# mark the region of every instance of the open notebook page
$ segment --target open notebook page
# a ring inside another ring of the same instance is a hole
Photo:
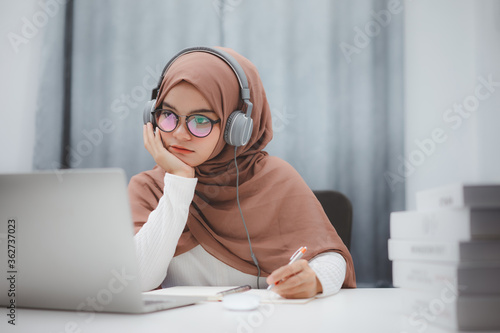
[[[216,294],[236,287],[238,286],[218,286],[214,287],[210,286],[178,286],[142,293],[148,297],[153,296],[197,296],[206,297],[208,301],[217,301],[222,300],[222,296]],[[286,299],[271,291],[264,289],[252,289],[245,292],[255,295],[257,295],[262,303],[267,303],[300,304],[306,303],[315,298],[299,299]]]

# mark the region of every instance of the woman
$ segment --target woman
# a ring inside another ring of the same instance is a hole
[[[144,290],[177,285],[237,285],[250,284],[253,288],[273,285],[273,291],[284,297],[297,298],[334,294],[342,287],[355,287],[355,275],[351,256],[324,213],[319,202],[297,172],[287,163],[262,151],[272,137],[271,114],[262,83],[256,69],[250,61],[230,49],[217,48],[230,54],[242,68],[247,79],[251,97],[253,129],[248,143],[236,149],[224,140],[224,133],[230,113],[243,107],[237,73],[220,57],[203,51],[186,53],[174,60],[166,72],[158,91],[153,119],[156,129],[151,122],[144,126],[144,144],[157,163],[154,169],[135,176],[130,181],[129,192],[136,231],[135,238]],[[308,248],[303,258],[288,266],[290,257],[301,245]]]

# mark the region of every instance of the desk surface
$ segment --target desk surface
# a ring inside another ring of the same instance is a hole
[[[9,325],[3,310],[0,326],[0,332],[49,332],[53,333],[100,332],[139,332],[143,333],[166,332],[273,332],[304,332],[401,332],[397,311],[400,301],[400,289],[363,289],[359,288],[351,290],[341,290],[338,294],[328,297],[314,300],[305,304],[262,304],[257,310],[241,312],[225,310],[221,302],[207,302],[190,306],[147,314],[134,315],[95,313],[79,314],[75,312],[26,309],[17,309],[16,326]]]

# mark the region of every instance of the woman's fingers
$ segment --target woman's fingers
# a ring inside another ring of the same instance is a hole
[[[145,148],[148,150],[155,160],[160,157],[162,153],[167,153],[169,152],[165,149],[161,140],[161,136],[157,129],[156,134],[151,123],[146,124],[148,125],[144,125],[143,136]]]
[[[153,144],[151,144],[154,139],[154,134],[152,129],[152,125],[153,124],[149,123],[143,126],[143,138],[145,147],[153,156],[152,145]]]
[[[156,127],[156,132],[154,136],[154,142],[156,147],[155,148],[160,150],[164,150],[167,151],[163,144],[161,137],[161,134],[158,132],[161,131],[157,128]]]
[[[149,123],[143,126],[143,136],[145,147],[152,156],[157,164],[169,173],[185,177],[194,177],[194,168],[188,165],[172,154],[164,147],[159,129],[156,129],[156,134],[151,123]]]
[[[273,291],[286,298],[307,298],[312,297],[322,290],[321,284],[317,278],[315,273],[311,268],[306,260],[302,259],[290,265],[283,266],[274,271],[268,278],[267,282],[270,284],[276,282],[278,283],[274,286]]]
[[[286,265],[279,268],[272,272],[272,274],[268,276],[267,280],[266,280],[268,284],[272,284],[278,282],[284,281],[285,280],[291,276],[296,274],[298,273],[303,269],[301,263],[306,260],[301,259],[294,263],[290,265]]]

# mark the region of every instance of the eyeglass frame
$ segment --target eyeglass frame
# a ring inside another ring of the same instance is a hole
[[[213,129],[214,125],[221,122],[221,119],[213,120],[208,117],[204,115],[195,113],[188,115],[179,115],[173,111],[168,109],[156,109],[151,112],[155,121],[157,127],[162,131],[166,133],[170,133],[174,131],[179,127],[180,120],[181,116],[185,118],[185,126],[189,133],[195,137],[199,138],[203,138],[208,137],[211,133]],[[194,116],[198,116],[205,117],[211,123],[211,127],[209,133],[204,136],[198,136],[191,132],[191,131],[188,125],[188,119]],[[160,127],[157,121],[156,113],[160,111],[166,111],[172,113],[176,118],[176,125],[172,130],[168,131],[165,130]]]

